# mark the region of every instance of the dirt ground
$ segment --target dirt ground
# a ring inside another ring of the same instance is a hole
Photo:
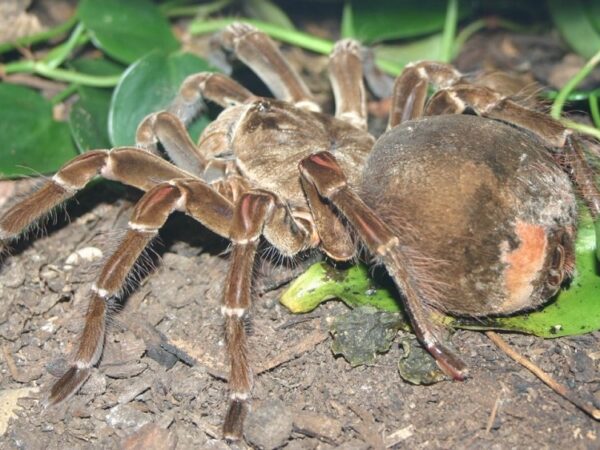
[[[259,284],[252,312],[251,354],[259,373],[256,377],[251,413],[246,422],[246,442],[229,445],[219,438],[227,401],[220,297],[228,261],[226,243],[184,216],[174,216],[161,234],[161,243],[155,244],[155,268],[136,287],[120,311],[113,314],[102,361],[78,394],[60,407],[45,409],[41,402],[77,341],[93,278],[126,224],[137,193],[100,184],[82,193],[67,208],[70,219],[49,226],[43,236],[21,242],[0,265],[0,374],[0,449],[154,448],[171,449],[284,448],[288,450],[312,449],[453,448],[477,449],[544,448],[600,449],[600,425],[575,408],[494,347],[482,333],[458,331],[452,341],[470,368],[470,378],[464,382],[443,382],[430,386],[415,386],[401,381],[396,367],[401,350],[397,344],[371,366],[352,368],[343,358],[333,357],[328,327],[330,319],[348,310],[341,302],[329,302],[307,316],[294,316],[277,302],[284,286],[270,291]],[[600,332],[584,336],[549,340],[506,334],[506,339],[539,366],[583,395],[600,401]],[[493,56],[484,47],[503,37],[494,35],[468,46],[459,60],[463,70],[475,70]],[[264,263],[260,271],[267,285],[287,274]],[[556,66],[556,60],[542,74],[548,78]],[[542,63],[535,62],[535,70],[542,70]],[[17,190],[27,190],[22,181]]]
[[[70,354],[80,330],[91,283],[103,254],[126,224],[132,203],[122,195],[101,186],[83,193],[69,209],[71,221],[52,226],[46,237],[30,240],[5,259],[0,276],[0,334],[2,338],[0,417],[13,416],[0,438],[0,448],[39,449],[90,448],[229,448],[218,436],[227,400],[223,361],[222,319],[219,311],[220,293],[227,264],[226,245],[186,217],[174,217],[163,232],[162,244],[154,247],[161,257],[160,263],[128,299],[123,310],[114,315],[101,364],[79,393],[63,406],[44,410],[40,401],[55,378],[48,372],[60,370],[62,356]],[[257,297],[253,310],[251,345],[256,366],[269,369],[257,375],[253,406],[246,428],[247,444],[238,444],[232,448],[258,447],[295,449],[464,448],[600,448],[600,425],[554,394],[529,373],[497,350],[482,333],[458,331],[452,340],[471,369],[471,378],[464,382],[443,382],[430,386],[412,386],[399,379],[396,366],[401,350],[395,345],[372,366],[352,369],[344,359],[332,356],[327,328],[328,319],[347,310],[340,302],[330,302],[307,316],[293,316],[277,303],[281,290],[274,290]],[[508,335],[507,339],[537,364],[585,395],[595,392],[600,400],[600,332],[591,335],[547,341],[528,336]],[[127,447],[128,438],[138,443],[145,438],[155,446]],[[276,277],[277,272],[269,268],[265,277]],[[89,259],[73,260],[78,251]]]

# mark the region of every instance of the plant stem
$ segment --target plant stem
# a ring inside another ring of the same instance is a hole
[[[340,34],[342,38],[353,38],[355,35],[354,24],[353,11],[351,2],[345,2],[343,9]]]
[[[453,56],[454,38],[455,37],[458,19],[458,0],[448,0],[448,4],[446,14],[443,32],[439,59],[444,62],[450,62]]]
[[[323,54],[329,54],[333,48],[333,43],[325,39],[318,38],[305,33],[280,27],[272,24],[254,20],[244,19],[244,22],[249,23],[277,40],[312,51]],[[239,20],[238,18],[224,18],[210,21],[199,20],[191,22],[189,28],[190,34],[204,34],[213,33]]]
[[[199,18],[207,17],[211,14],[221,10],[233,2],[233,0],[216,0],[207,4],[197,5],[185,5],[181,6],[175,5],[164,5],[167,7],[161,9],[164,15],[168,17],[195,16]]]
[[[561,118],[560,122],[565,126],[581,133],[587,134],[596,138],[596,139],[600,139],[600,129],[587,125],[567,119]]]
[[[505,29],[518,32],[527,30],[527,27],[526,27],[514,22],[492,16],[493,17],[484,18],[476,20],[462,28],[462,30],[455,37],[453,51],[453,57],[457,56],[467,40],[478,31],[485,28],[494,30],[497,29]]]
[[[600,111],[598,101],[598,97],[595,93],[591,93],[589,97],[589,102],[590,112],[595,126],[600,129]]]
[[[45,62],[27,61],[20,61],[2,66],[0,64],[0,71],[7,74],[21,72],[38,74],[54,80],[96,87],[114,87],[118,82],[121,75],[109,76],[100,76],[90,75],[63,69],[49,67]]]
[[[560,118],[564,105],[571,91],[573,91],[578,84],[589,74],[600,61],[600,49],[577,73],[576,75],[571,78],[559,92],[551,108],[551,116],[556,119]]]
[[[479,19],[465,26],[456,36],[454,40],[453,53],[452,57],[456,57],[459,54],[460,50],[468,39],[479,30],[486,28],[488,22],[484,19]]]
[[[566,99],[568,101],[577,101],[588,100],[591,95],[600,96],[600,89],[595,89],[591,91],[573,91],[569,93]],[[550,90],[548,91],[543,91],[541,95],[542,95],[548,99],[554,100],[558,97],[559,91]]]
[[[7,42],[0,45],[0,54],[5,53],[20,47],[24,47],[51,39],[52,38],[60,35],[66,32],[75,25],[78,19],[76,14],[65,22],[45,31],[16,39],[14,42]]]
[[[52,49],[43,59],[47,66],[53,68],[59,67],[67,58],[76,46],[86,43],[89,39],[88,37],[83,35],[85,31],[85,27],[82,23],[78,23],[68,39],[62,44]]]
[[[511,347],[498,333],[491,331],[487,331],[486,334],[489,339],[510,358],[527,369],[550,388],[587,414],[596,420],[600,420],[600,409],[596,408],[593,403],[585,399],[580,398],[573,390],[569,389],[566,385],[559,382],[546,373],[531,361]]]
[[[50,99],[50,102],[54,105],[58,104],[65,100],[65,99],[69,97],[76,92],[78,88],[78,84],[71,84],[63,90],[58,93]]]

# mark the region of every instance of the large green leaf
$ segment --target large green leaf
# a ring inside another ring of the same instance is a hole
[[[280,300],[282,304],[295,313],[305,313],[313,310],[322,302],[336,298],[341,299],[351,307],[366,306],[373,306],[381,310],[392,312],[402,311],[399,302],[390,291],[378,285],[369,275],[367,266],[361,264],[353,266],[346,270],[338,270],[326,263],[321,262],[313,265],[303,274],[295,280],[283,294]]]
[[[292,22],[283,10],[273,2],[269,0],[247,0],[242,3],[245,12],[249,17],[276,25],[285,29],[293,30],[294,26]]]
[[[53,120],[51,103],[45,99],[36,91],[20,86],[5,83],[0,85],[0,159],[0,177],[15,177],[40,173],[49,173],[57,171],[65,161],[77,155],[77,151],[70,136],[68,124]]]
[[[560,0],[547,0],[548,8],[553,21],[562,36],[572,49],[587,59],[592,57],[600,48],[600,33],[595,27],[590,12],[585,6],[582,0],[572,0],[568,2]],[[599,11],[596,7],[595,12]],[[596,23],[599,20],[595,18]]]
[[[175,96],[181,84],[186,77],[191,74],[214,69],[204,60],[192,54],[180,53],[171,54],[153,53],[143,58],[128,68],[115,90],[110,107],[109,118],[109,135],[114,146],[134,145],[135,141],[135,134],[137,127],[144,117],[151,113],[165,109]],[[206,117],[202,116],[190,127],[190,133],[194,140],[209,121]]]
[[[78,86],[77,91],[79,97],[77,102],[72,106],[69,118],[69,124],[72,135],[80,151],[84,151],[92,149],[109,148],[111,144],[108,134],[108,116],[112,93],[112,89]],[[74,61],[69,65],[82,72],[97,75],[117,75],[123,72],[124,67],[107,59],[80,59]]]
[[[390,69],[395,68],[396,73],[399,74],[402,68],[408,63],[423,60],[440,60],[442,49],[442,33],[437,33],[421,39],[411,41],[403,44],[386,45],[384,44],[375,46],[374,51],[377,64],[381,67]]]
[[[91,34],[94,44],[116,59],[126,63],[131,63],[150,52],[154,50],[170,52],[180,47],[172,32],[166,18],[162,16],[154,3],[149,0],[83,0],[79,6],[78,13],[82,21]]]
[[[562,290],[554,301],[541,310],[527,314],[495,319],[480,319],[474,320],[443,317],[443,322],[453,327],[472,329],[497,329],[523,332],[549,338],[562,336],[583,334],[600,329],[600,275],[598,268],[597,242],[600,237],[600,224],[594,225],[588,214],[584,212],[581,217],[576,244],[576,274],[569,287]],[[317,263],[309,268],[305,273],[294,281],[282,296],[281,302],[293,312],[307,312],[313,309],[320,303],[332,298],[339,298],[352,307],[370,305],[386,311],[402,311],[401,304],[396,300],[395,292],[379,285],[369,277],[367,267],[360,265],[341,271],[333,268],[325,263]]]
[[[78,89],[79,99],[72,107],[69,118],[69,125],[74,139],[80,151],[86,151],[92,149],[110,148],[111,144],[108,134],[108,116],[111,98],[111,91],[95,88],[81,87]]]
[[[355,35],[347,37],[353,37],[365,43],[379,42],[384,40],[415,37],[442,30],[446,14],[447,0],[405,0],[401,2],[394,0],[369,1],[361,0],[350,0],[350,10],[345,9],[343,28],[346,33],[351,32]],[[464,16],[467,10],[461,2],[461,16]]]

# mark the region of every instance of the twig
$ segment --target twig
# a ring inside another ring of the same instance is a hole
[[[272,358],[259,365],[256,369],[256,373],[257,375],[270,370],[279,366],[298,357],[302,354],[313,349],[322,342],[327,339],[328,333],[320,329],[317,329],[293,346],[289,347],[282,352],[276,355]]]
[[[498,395],[494,404],[487,423],[486,429],[486,433],[489,433],[493,425],[496,418],[500,402],[500,395]]]
[[[516,351],[498,334],[492,331],[487,331],[486,334],[491,341],[501,350],[512,359],[526,368],[530,371],[549,387],[564,398],[595,419],[600,421],[600,409],[596,408],[591,402],[581,399],[572,391],[568,387],[554,379],[531,361]]]
[[[318,328],[295,345],[290,347],[268,360],[256,365],[255,370],[255,376],[261,374],[279,366],[298,357],[302,354],[311,350],[328,337],[328,333]],[[203,365],[207,370],[210,375],[223,380],[228,380],[228,369],[221,357],[212,355],[200,350],[198,346],[181,339],[170,339],[169,343],[177,348],[181,349],[197,363]]]
[[[372,413],[356,405],[349,405],[349,409],[355,413],[362,421],[358,424],[352,426],[361,436],[366,443],[374,450],[385,450],[386,446],[384,442],[383,438],[376,428],[376,424],[375,419]]]
[[[57,92],[65,88],[65,84],[63,83],[53,81],[30,74],[24,73],[14,73],[16,74],[7,75],[0,77],[4,82],[8,83],[21,85],[37,89]]]
[[[3,354],[12,378],[16,381],[20,383],[27,383],[31,380],[22,374],[17,367],[13,357],[7,345],[3,343],[2,348]]]

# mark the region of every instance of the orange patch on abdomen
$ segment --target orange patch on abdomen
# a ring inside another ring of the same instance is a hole
[[[530,298],[533,293],[534,285],[544,267],[548,243],[545,230],[542,226],[517,221],[515,228],[515,233],[519,241],[519,247],[509,252],[506,241],[502,245],[502,262],[507,265],[504,271],[504,282],[507,296],[505,302],[499,307],[498,313],[509,313],[524,309],[531,304]]]

